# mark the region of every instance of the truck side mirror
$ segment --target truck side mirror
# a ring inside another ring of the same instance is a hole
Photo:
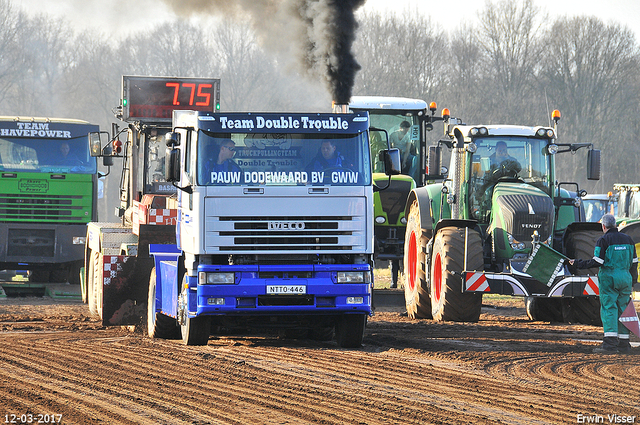
[[[592,149],[588,151],[587,162],[587,180],[600,180],[600,150]]]
[[[385,174],[389,176],[401,174],[401,159],[400,152],[398,148],[393,148],[389,149],[385,149],[380,151],[379,156],[379,160],[384,164]]]
[[[178,182],[180,179],[180,149],[168,147],[166,150],[165,161],[165,180],[168,182]]]
[[[441,152],[441,146],[429,146],[428,152],[427,169],[427,178],[436,178],[442,175]]]
[[[114,164],[113,157],[113,150],[111,145],[109,144],[104,147],[102,151],[103,159],[103,165],[109,167],[113,165]]]

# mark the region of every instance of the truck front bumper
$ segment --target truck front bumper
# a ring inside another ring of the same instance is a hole
[[[196,315],[284,315],[288,314],[305,315],[329,315],[349,313],[372,314],[371,300],[372,290],[371,267],[367,265],[319,265],[229,266],[198,266],[199,275],[210,273],[233,273],[233,284],[202,284],[202,278],[192,277],[187,279],[189,287],[189,310]],[[365,277],[362,282],[352,283],[339,283],[338,273],[360,274]]]

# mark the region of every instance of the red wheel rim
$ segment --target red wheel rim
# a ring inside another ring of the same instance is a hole
[[[431,295],[434,296],[436,302],[439,302],[440,298],[442,282],[442,274],[441,257],[440,253],[437,253],[434,261],[433,270],[433,284],[434,294]]]
[[[415,232],[412,231],[409,239],[408,256],[409,287],[410,291],[414,290],[415,286],[417,263],[417,244],[416,239]]]

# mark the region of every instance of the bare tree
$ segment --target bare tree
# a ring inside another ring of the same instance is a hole
[[[637,121],[635,108],[628,107],[640,103],[640,52],[632,32],[616,24],[606,25],[596,18],[581,17],[577,18],[563,18],[556,21],[545,39],[545,44],[550,46],[552,54],[548,56],[541,72],[541,82],[548,90],[549,98],[564,111],[563,132],[566,141],[592,142],[603,151],[603,181],[596,187],[601,191],[609,191],[614,183],[629,180],[627,170],[635,168],[640,150],[635,142],[637,134],[630,131],[631,127],[620,123]],[[569,176],[578,178],[575,163],[570,162],[563,168]]]
[[[426,101],[434,99],[443,88],[446,77],[446,64],[448,56],[446,35],[429,20],[416,12],[405,11],[402,15],[391,14],[384,16],[378,13],[365,13],[361,15],[361,23],[354,48],[358,59],[362,67],[356,78],[355,94],[402,96],[422,99]]]
[[[28,66],[23,46],[20,45],[19,41],[27,30],[25,26],[27,22],[25,15],[20,11],[16,10],[8,0],[0,0],[0,112],[7,114],[15,114],[20,111],[14,110],[17,104],[21,94],[17,84],[17,80],[20,75],[28,70]]]
[[[540,14],[539,9],[534,5],[533,0],[523,0],[519,2],[513,2],[509,0],[500,0],[496,5],[488,1],[480,19],[479,41],[485,58],[481,83],[484,89],[485,109],[491,120],[507,123],[535,124],[545,110],[542,103],[534,98],[536,94],[533,83],[537,66],[543,58],[539,37],[542,33]]]

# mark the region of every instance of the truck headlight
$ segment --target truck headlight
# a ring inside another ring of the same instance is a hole
[[[235,284],[235,273],[231,272],[199,272],[198,277],[198,284],[202,285],[211,284]]]
[[[370,273],[367,271],[350,271],[346,272],[337,272],[337,283],[370,283]]]

